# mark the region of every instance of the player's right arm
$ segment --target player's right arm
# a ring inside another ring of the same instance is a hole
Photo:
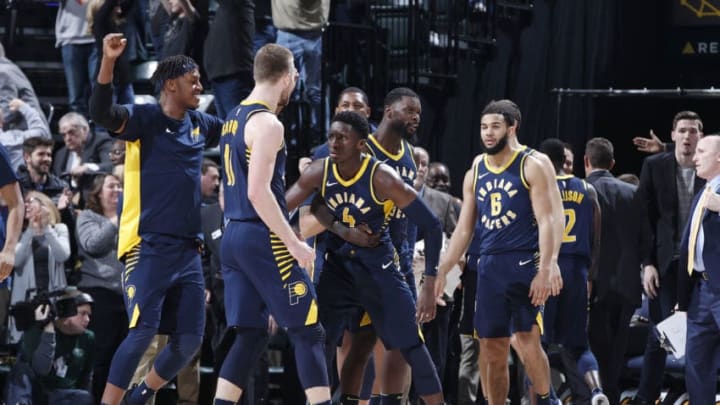
[[[441,296],[443,292],[446,280],[446,276],[452,267],[458,263],[467,250],[473,235],[477,214],[475,191],[473,186],[474,182],[474,171],[472,167],[466,172],[463,184],[463,197],[461,210],[456,227],[450,239],[449,244],[440,262],[436,284],[435,296]]]
[[[305,201],[321,186],[323,175],[324,161],[322,159],[309,162],[301,172],[300,178],[291,187],[286,193],[287,206],[290,212],[300,205],[299,209],[299,224],[300,232],[303,238],[309,238],[323,231],[324,228],[311,213],[309,205],[301,205]]]
[[[127,41],[122,34],[116,33],[110,33],[105,36],[103,40],[103,53],[100,67],[97,78],[97,83],[91,95],[89,108],[92,119],[97,123],[114,133],[119,133],[124,131],[129,115],[129,113],[126,108],[112,103],[112,90],[113,70],[117,59],[122,53],[127,45]]]
[[[270,188],[271,180],[274,172],[276,155],[283,144],[283,126],[273,114],[261,113],[253,116],[245,126],[245,142],[251,150],[251,156],[248,169],[248,198],[258,215],[268,228],[280,238],[301,267],[311,269],[314,261],[314,250],[296,236],[282,212]]]
[[[8,218],[7,218],[5,243],[3,248],[0,252],[0,280],[4,280],[10,275],[15,263],[15,251],[18,240],[22,231],[23,220],[25,213],[22,194],[17,180],[13,182],[6,184],[0,188],[0,195],[7,205],[8,209]]]

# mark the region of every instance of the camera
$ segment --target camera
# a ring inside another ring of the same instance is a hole
[[[17,330],[24,331],[30,328],[36,323],[35,316],[35,309],[42,305],[49,305],[50,309],[48,317],[48,321],[52,321],[59,318],[64,318],[71,317],[77,314],[77,306],[80,305],[93,302],[92,298],[87,294],[79,291],[73,287],[66,288],[53,291],[39,291],[36,289],[29,289],[26,293],[26,300],[14,304],[10,309],[10,315],[14,318]]]

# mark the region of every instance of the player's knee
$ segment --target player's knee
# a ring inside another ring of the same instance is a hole
[[[309,346],[323,345],[325,340],[325,333],[324,329],[320,323],[316,323],[308,326],[293,327],[288,329],[288,335],[296,346],[301,345]]]
[[[126,356],[132,356],[132,353],[139,354],[140,356],[145,353],[145,352],[158,331],[154,328],[149,327],[141,324],[129,330],[125,340],[131,344],[122,346],[130,353],[125,353]]]
[[[202,342],[202,336],[194,334],[178,334],[172,336],[169,344],[172,351],[180,358],[188,360],[197,352]]]

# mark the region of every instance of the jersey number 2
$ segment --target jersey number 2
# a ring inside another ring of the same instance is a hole
[[[566,220],[562,242],[565,243],[572,243],[576,242],[576,236],[571,234],[572,231],[576,222],[576,214],[574,209],[564,209],[564,215]]]

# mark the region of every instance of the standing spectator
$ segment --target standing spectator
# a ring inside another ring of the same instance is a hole
[[[137,33],[131,26],[136,18],[135,9],[138,5],[136,0],[89,0],[88,13],[89,27],[95,40],[96,52],[100,60],[103,44],[103,39],[107,34],[121,32],[127,34],[130,44],[137,42],[131,39]],[[132,85],[130,66],[130,50],[122,54],[114,66],[113,79],[113,100],[119,104],[130,104],[134,102],[134,91]],[[99,64],[95,70],[99,71]]]
[[[180,55],[184,55],[189,56],[198,61],[202,60],[202,52],[203,42],[207,33],[207,21],[202,18],[189,0],[165,0],[161,2],[163,8],[158,8],[157,13],[165,13],[167,16],[167,26],[163,32],[163,45],[160,52],[158,52],[158,59],[163,59],[169,56]],[[164,21],[161,17],[159,21]]]
[[[253,86],[253,36],[255,25],[252,0],[218,0],[218,8],[213,22],[210,28],[205,45],[204,65],[213,88],[215,100],[216,115],[222,119],[249,94]]]
[[[60,222],[60,213],[51,200],[45,195],[36,191],[30,191],[25,198],[26,218],[28,225],[21,237],[16,247],[16,259],[11,296],[11,304],[26,300],[26,292],[31,289],[39,291],[52,291],[65,287],[67,283],[65,275],[64,261],[70,256],[70,244],[67,226]],[[17,343],[22,334],[16,329],[14,320],[10,321],[10,343]]]
[[[40,137],[50,139],[47,125],[42,118],[41,114],[20,99],[17,98],[10,101],[8,105],[8,110],[10,113],[17,111],[23,116],[27,125],[27,129],[17,129],[4,128],[4,113],[0,109],[0,143],[6,148],[11,160],[12,169],[16,171],[23,162],[23,158],[22,145],[25,140],[32,137]]]
[[[674,116],[672,128],[672,138],[675,144],[674,151],[660,153],[646,158],[642,168],[640,183],[637,191],[641,206],[647,207],[646,214],[649,223],[653,244],[648,257],[643,258],[643,287],[649,299],[649,318],[651,325],[655,325],[671,315],[677,299],[677,282],[680,251],[680,243],[689,215],[693,196],[699,192],[705,184],[704,180],[696,176],[693,159],[698,140],[702,135],[702,122],[696,113],[689,111],[682,111]],[[639,405],[654,403],[660,395],[665,367],[667,353],[660,345],[656,333],[649,333],[646,346],[640,381],[634,404]]]
[[[271,4],[271,0],[255,0],[255,8],[254,12],[255,28],[253,40],[253,56],[263,45],[270,43],[275,43],[277,38],[277,30],[273,23]]]
[[[300,98],[302,91],[309,102],[311,112],[310,125],[311,132],[309,142],[310,146],[322,143],[320,118],[321,102],[321,74],[322,44],[322,31],[328,20],[330,8],[330,0],[314,0],[310,1],[298,0],[271,0],[273,23],[278,30],[277,37],[277,43],[291,50],[300,76],[297,86],[296,98]]]
[[[593,280],[591,304],[588,331],[591,349],[596,356],[600,367],[600,375],[604,390],[611,404],[620,403],[619,379],[624,363],[624,357],[628,342],[630,320],[635,308],[640,305],[642,291],[638,271],[648,248],[645,231],[641,226],[642,213],[635,199],[636,187],[615,178],[610,172],[615,162],[612,142],[604,138],[593,138],[587,142],[584,159],[586,179],[597,191],[602,214],[601,227],[600,259],[598,270]]]
[[[720,279],[720,217],[717,213],[719,207],[717,194],[720,187],[720,135],[708,135],[698,141],[694,157],[697,176],[708,181],[704,191],[696,195],[691,208],[689,221],[683,232],[679,262],[678,311],[687,311],[687,335],[685,359],[685,380],[690,402],[694,404],[715,404],[718,363],[716,355],[720,346],[720,323],[718,317],[720,294],[718,283]]]
[[[45,136],[50,137],[50,133],[48,125],[35,92],[29,80],[19,67],[13,62],[6,58],[4,48],[0,42],[0,109],[6,110],[11,100],[18,98],[22,100],[33,108],[40,114],[45,126]],[[30,126],[26,123],[20,122],[11,116],[6,118],[6,129],[11,129],[17,127],[24,128]]]
[[[94,307],[95,315],[89,327],[94,333],[97,341],[92,391],[94,398],[100,398],[107,378],[110,365],[114,352],[127,334],[128,320],[123,300],[123,292],[121,284],[123,265],[117,258],[118,218],[118,197],[122,187],[120,181],[114,176],[106,173],[96,176],[88,196],[87,206],[78,216],[76,223],[76,232],[82,263],[80,269],[82,275],[78,286],[94,297]]]
[[[60,47],[68,91],[69,109],[87,116],[88,112],[88,101],[97,63],[97,50],[94,39],[88,27],[87,10],[88,0],[61,0],[59,4],[55,25],[56,47]]]

